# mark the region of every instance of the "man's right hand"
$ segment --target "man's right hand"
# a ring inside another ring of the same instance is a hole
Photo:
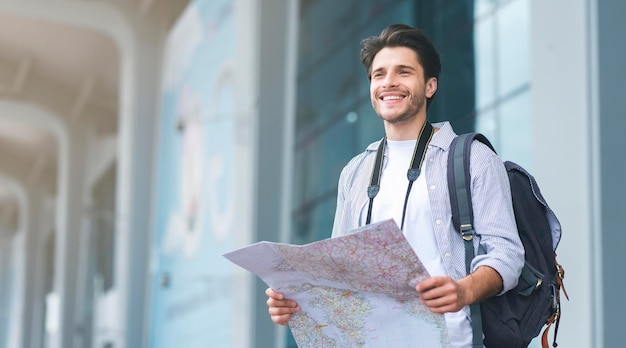
[[[285,299],[283,294],[272,289],[268,288],[265,293],[268,297],[267,304],[269,313],[272,321],[277,324],[286,326],[292,315],[300,310],[300,308],[295,301],[291,300]]]

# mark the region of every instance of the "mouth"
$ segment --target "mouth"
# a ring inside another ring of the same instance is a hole
[[[392,95],[394,96],[385,96],[381,97],[381,100],[385,101],[388,100],[400,100],[404,99],[404,96],[396,95]]]
[[[383,94],[378,97],[379,100],[384,101],[394,102],[395,101],[400,101],[406,98],[406,95],[402,94],[395,93],[393,94]]]

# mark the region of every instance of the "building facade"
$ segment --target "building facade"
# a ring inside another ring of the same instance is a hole
[[[626,340],[619,324],[626,305],[617,300],[626,289],[618,261],[626,222],[625,186],[620,183],[626,140],[620,133],[626,128],[624,88],[626,43],[621,37],[626,25],[619,17],[626,12],[626,3],[607,0],[364,0],[202,0],[165,2],[136,0],[130,7],[113,0],[91,1],[61,0],[52,5],[35,0],[0,1],[1,18],[41,21],[99,33],[115,53],[117,103],[110,111],[116,124],[102,132],[100,108],[85,102],[66,108],[58,91],[30,86],[19,88],[19,72],[29,67],[12,63],[9,46],[0,42],[0,128],[15,124],[44,130],[56,145],[54,175],[48,184],[24,179],[14,159],[1,150],[0,183],[11,207],[16,218],[0,221],[0,347],[127,347],[296,347],[288,330],[269,321],[263,282],[221,258],[222,253],[262,240],[302,244],[331,236],[339,173],[349,159],[383,136],[383,125],[371,108],[367,78],[359,58],[359,40],[379,33],[387,24],[403,22],[423,29],[441,53],[443,68],[438,93],[427,115],[431,121],[449,120],[457,132],[480,131],[489,137],[503,159],[518,162],[535,174],[543,193],[563,225],[563,237],[556,254],[566,271],[565,285],[571,301],[563,300],[558,344],[567,347],[617,347]],[[175,13],[155,21],[149,13]],[[76,109],[89,116],[75,116]]]

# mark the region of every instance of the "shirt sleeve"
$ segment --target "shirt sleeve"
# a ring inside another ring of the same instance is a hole
[[[481,266],[488,266],[496,270],[502,278],[503,284],[503,293],[515,287],[524,264],[524,249],[518,234],[512,204],[510,186],[504,165],[498,156],[486,146],[479,142],[473,142],[470,163],[472,202],[474,218],[474,226],[479,242],[477,254],[471,265],[472,271]]]
[[[363,169],[369,167],[369,160],[373,158],[372,153],[366,151],[359,154],[349,161],[340,174],[337,190],[337,203],[331,238],[345,235],[349,231],[358,227],[358,212],[355,207],[355,201],[357,204],[363,199],[362,195],[366,192],[365,180],[369,178],[369,173]]]
[[[345,201],[345,192],[347,177],[347,166],[343,168],[340,176],[337,189],[337,200],[336,209],[332,231],[331,238],[337,237],[343,235],[343,226],[345,225],[344,221],[345,217],[343,213],[344,209]]]

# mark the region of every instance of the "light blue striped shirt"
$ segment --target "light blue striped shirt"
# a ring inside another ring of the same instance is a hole
[[[499,273],[503,281],[503,293],[515,287],[524,263],[524,249],[518,235],[512,205],[510,188],[504,165],[498,156],[482,143],[473,142],[470,161],[471,190],[474,215],[474,225],[477,235],[474,239],[475,257],[471,266],[471,272],[481,266],[490,266]],[[425,171],[436,241],[447,273],[454,279],[459,279],[465,276],[465,252],[462,238],[454,228],[452,222],[450,201],[447,186],[447,166],[448,150],[451,142],[456,135],[448,122],[432,124],[438,130],[434,135],[427,150],[425,160],[428,161]],[[337,205],[332,237],[341,236],[360,226],[360,215],[362,210],[367,208],[369,201],[367,191],[379,141],[369,145],[364,152],[354,157],[344,168],[339,179]],[[463,309],[469,314],[469,306]]]

